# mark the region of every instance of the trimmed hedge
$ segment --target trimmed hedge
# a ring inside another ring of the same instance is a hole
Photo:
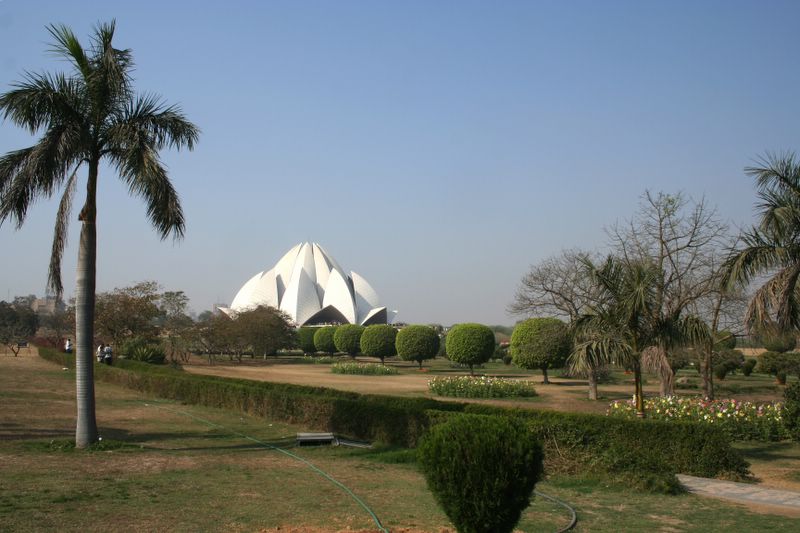
[[[396,356],[395,341],[397,334],[397,330],[393,327],[387,324],[374,324],[366,327],[363,331],[360,338],[360,350],[364,355],[372,357],[378,357],[383,362],[386,357]]]
[[[304,425],[310,429],[334,432],[356,438],[412,448],[430,427],[462,412],[499,416],[510,416],[523,419],[546,448],[546,467],[552,471],[584,471],[593,469],[636,480],[648,487],[663,490],[671,488],[677,472],[706,477],[725,476],[731,478],[743,477],[747,472],[747,464],[731,446],[727,436],[714,427],[691,423],[615,419],[598,415],[504,408],[484,405],[437,401],[432,399],[367,395],[325,388],[190,374],[168,367],[120,360],[112,366],[95,364],[95,377],[100,380],[121,385],[153,395],[193,404],[230,409],[276,420]],[[39,348],[40,356],[64,366],[74,367],[74,356],[49,349]]]
[[[339,352],[348,353],[352,358],[360,352],[360,342],[361,336],[365,328],[356,324],[346,324],[338,327],[333,337],[336,348]]]
[[[316,351],[331,354],[336,353],[336,348],[334,340],[334,336],[338,326],[327,326],[318,329],[314,335],[314,343]]]
[[[311,354],[316,353],[317,349],[314,340],[316,332],[320,328],[304,327],[299,327],[296,332],[296,336],[298,343],[298,347],[306,354]]]
[[[748,473],[748,464],[732,446],[729,437],[715,427],[689,422],[645,420],[626,420],[590,414],[520,409],[511,409],[475,404],[470,404],[464,408],[465,413],[508,415],[524,419],[536,436],[545,446],[547,467],[551,470],[570,469],[570,462],[582,469],[587,463],[592,467],[629,478],[647,487],[669,492],[679,490],[674,474],[681,473],[710,478],[722,475],[731,478],[744,478]]]
[[[542,371],[544,384],[549,383],[547,369],[563,367],[572,349],[572,339],[569,331],[565,323],[555,318],[531,318],[520,323],[513,329],[510,345],[510,351],[514,364],[521,368],[530,369],[538,368]]]
[[[400,358],[404,360],[418,362],[420,369],[424,360],[435,358],[440,348],[440,340],[439,336],[433,328],[423,325],[411,325],[403,328],[397,333],[396,340],[396,351]]]
[[[428,485],[440,506],[459,532],[482,533],[511,533],[518,522],[524,509],[529,506],[533,488],[542,476],[542,448],[522,421],[504,417],[463,415],[433,428],[423,439],[418,449],[417,456]]]
[[[447,357],[452,361],[469,366],[471,374],[475,365],[479,365],[488,361],[494,353],[495,341],[494,333],[488,326],[474,323],[465,323],[453,326],[446,336],[446,347]]]

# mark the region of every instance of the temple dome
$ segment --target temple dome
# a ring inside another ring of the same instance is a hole
[[[319,244],[306,242],[296,245],[285,254],[271,270],[259,272],[244,284],[234,298],[230,308],[220,308],[229,315],[260,306],[271,306],[287,313],[298,326],[331,323],[349,323],[367,325],[392,322],[397,312],[380,306],[377,293],[362,276],[352,271],[348,275],[329,254]]]

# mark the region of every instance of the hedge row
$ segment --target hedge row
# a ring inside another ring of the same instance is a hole
[[[96,379],[121,385],[157,396],[205,406],[231,409],[266,418],[300,424],[311,429],[335,432],[355,438],[402,446],[413,447],[428,428],[462,412],[495,416],[510,416],[524,420],[545,447],[547,469],[552,472],[597,470],[641,480],[662,490],[676,483],[674,476],[677,472],[706,477],[724,476],[734,478],[746,476],[748,466],[723,433],[713,427],[692,423],[616,419],[598,415],[508,408],[438,401],[430,399],[367,395],[325,388],[188,374],[175,369],[121,360],[113,366],[95,365]],[[39,349],[40,356],[64,366],[72,366],[73,356],[46,349]]]
[[[729,437],[717,428],[697,423],[649,420],[624,420],[590,414],[521,409],[510,409],[484,405],[472,404],[465,407],[465,413],[492,415],[504,414],[524,419],[546,449],[547,466],[551,470],[568,469],[587,464],[615,474],[629,475],[647,483],[662,484],[675,483],[674,474],[681,473],[704,477],[717,477],[744,478],[748,473],[748,464],[736,449],[732,449]]]

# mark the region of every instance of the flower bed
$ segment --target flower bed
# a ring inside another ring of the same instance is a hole
[[[435,394],[442,396],[472,398],[532,397],[537,395],[531,381],[509,380],[501,378],[494,378],[483,376],[462,376],[460,377],[436,377],[428,381],[429,390]]]
[[[329,356],[316,356],[304,355],[299,362],[310,364],[331,364],[339,360],[337,357]]]
[[[386,366],[380,364],[368,363],[343,362],[339,363],[335,363],[331,365],[331,372],[339,374],[366,375],[395,375],[399,373],[395,368]]]
[[[704,422],[719,427],[735,440],[760,440],[765,441],[780,440],[788,437],[782,418],[783,405],[779,402],[771,403],[756,403],[731,399],[717,400],[706,400],[699,398],[688,398],[672,396],[645,399],[645,410],[649,418],[659,420],[674,420]],[[633,400],[623,401],[611,402],[607,415],[632,419],[637,417]]]

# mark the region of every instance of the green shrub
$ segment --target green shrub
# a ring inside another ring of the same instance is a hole
[[[314,335],[314,343],[316,351],[329,354],[334,354],[337,350],[334,340],[334,336],[338,326],[328,326],[326,327],[318,328]]]
[[[800,354],[792,353],[782,353],[767,351],[757,356],[758,361],[756,371],[769,374],[775,376],[778,383],[785,386],[787,374],[800,375]]]
[[[440,338],[434,329],[428,326],[422,325],[411,325],[401,329],[397,334],[395,343],[397,353],[401,359],[409,361],[414,361],[418,362],[420,368],[422,368],[422,361],[435,358],[440,348]]]
[[[331,367],[331,372],[337,374],[364,375],[397,375],[398,373],[397,369],[387,366],[370,363],[359,363],[351,361],[334,363]]]
[[[746,359],[742,366],[742,372],[744,376],[750,376],[754,369],[757,363],[756,359],[748,358],[750,359]]]
[[[748,475],[748,464],[731,445],[730,437],[719,428],[692,422],[671,422],[646,419],[627,420],[599,415],[524,409],[510,409],[478,404],[470,404],[464,408],[467,413],[495,414],[504,413],[519,417],[527,422],[539,441],[545,445],[545,465],[548,472],[574,473],[596,470],[629,480],[633,484],[649,490],[662,488],[670,492],[679,487],[674,474],[679,473],[711,478],[721,476],[736,479]]]
[[[146,345],[137,347],[128,353],[128,359],[153,364],[164,364],[166,356],[163,348],[159,345],[149,344],[151,345]]]
[[[727,330],[723,330],[717,332],[714,336],[714,345],[715,349],[721,349],[732,350],[736,348],[737,340],[734,334]]]
[[[795,440],[800,440],[800,382],[796,382],[786,388],[784,392],[785,403],[784,404],[784,412],[783,416],[786,429],[790,435]]]
[[[474,323],[466,323],[453,326],[446,336],[446,350],[448,358],[452,361],[469,366],[470,371],[472,375],[474,366],[487,362],[494,352],[495,340],[493,331],[487,326]]]
[[[424,437],[417,451],[418,460],[429,487],[440,506],[460,533],[505,533],[513,531],[524,509],[529,506],[532,492],[543,473],[543,455],[541,446],[521,421],[502,417],[472,416],[456,417],[434,428]]]
[[[151,364],[164,364],[166,357],[165,351],[158,341],[141,337],[137,337],[126,340],[119,349],[121,355],[131,360],[143,362]]]
[[[485,376],[457,376],[455,377],[436,377],[428,381],[429,390],[435,394],[442,396],[470,398],[493,398],[516,397],[532,397],[537,395],[531,381],[512,380],[501,378],[493,378]]]
[[[511,337],[510,351],[514,363],[521,368],[530,369],[538,368],[542,371],[545,383],[549,383],[547,372],[548,368],[558,368],[563,366],[572,349],[572,339],[566,324],[556,318],[532,318],[519,323],[515,327]]]
[[[387,324],[374,324],[366,327],[363,331],[360,338],[360,349],[363,354],[367,356],[380,358],[381,362],[384,362],[385,358],[396,355],[395,340],[398,332],[395,328]]]
[[[772,352],[782,353],[790,351],[794,349],[796,345],[796,336],[792,333],[768,333],[761,337],[763,346],[767,351]]]
[[[348,353],[352,358],[360,352],[360,339],[365,327],[355,324],[346,324],[338,327],[333,337],[336,348],[339,352]]]
[[[298,343],[298,347],[306,354],[314,354],[317,350],[314,340],[316,332],[319,328],[305,327],[301,327],[297,329],[296,335]]]

